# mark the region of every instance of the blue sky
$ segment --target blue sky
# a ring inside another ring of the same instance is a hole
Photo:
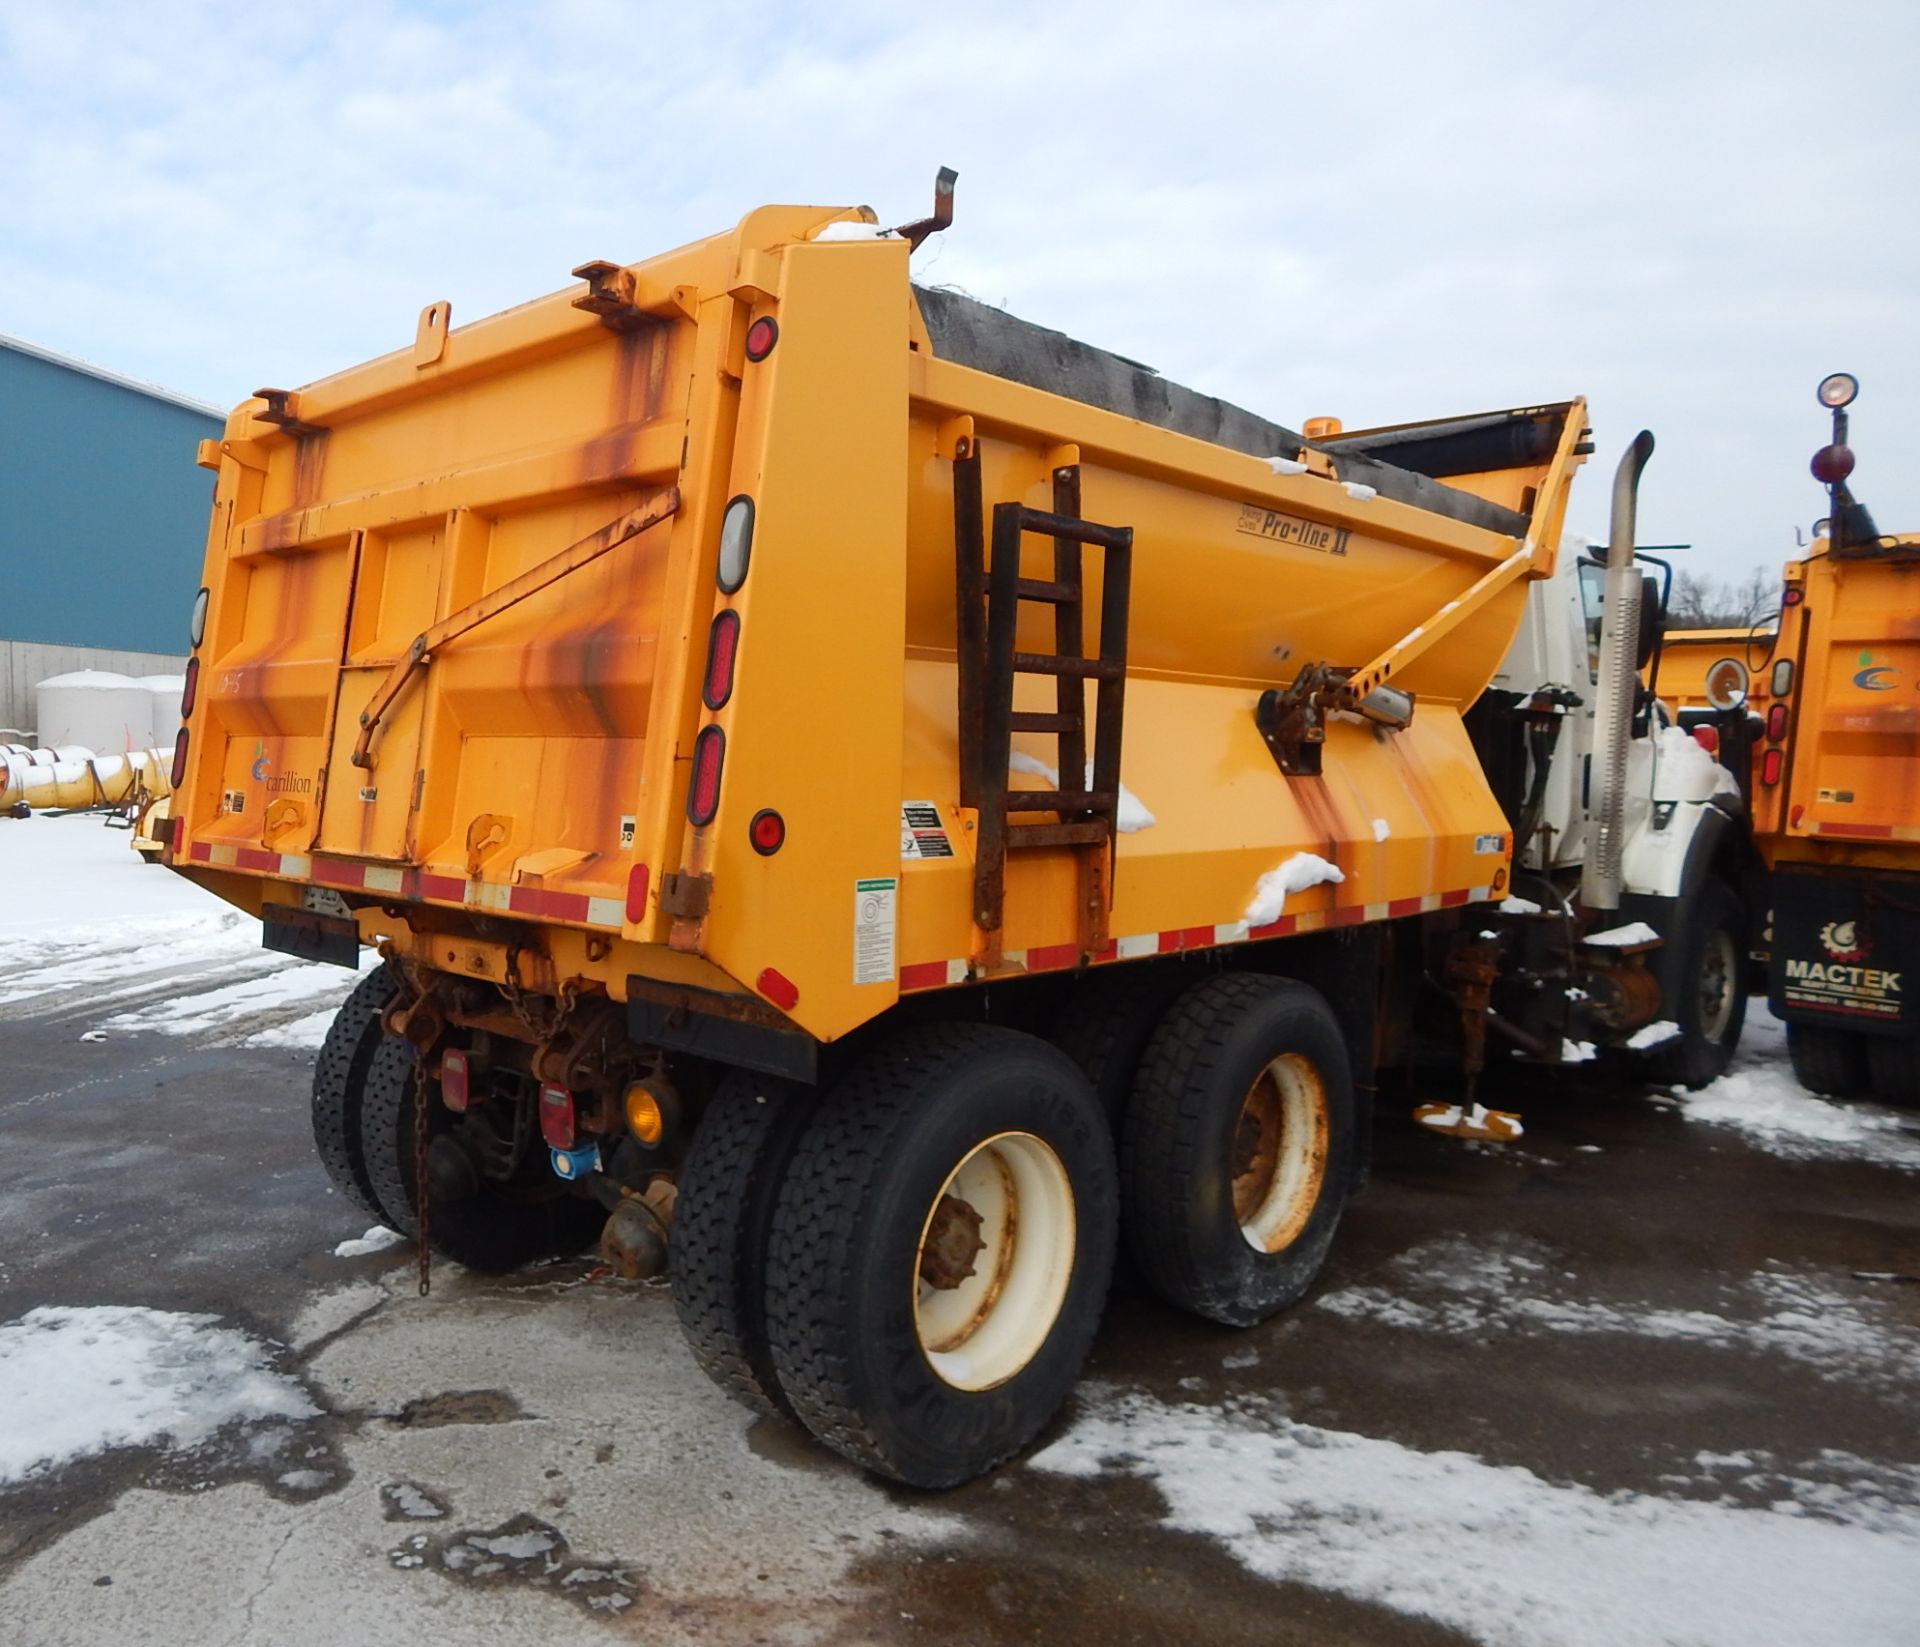
[[[938,164],[961,170],[957,226],[920,253],[915,271],[1099,343],[1287,423],[1332,412],[1351,427],[1588,394],[1605,467],[1643,423],[1661,440],[1643,492],[1642,538],[1695,543],[1697,566],[1720,574],[1780,561],[1824,503],[1805,466],[1826,428],[1812,388],[1831,369],[1859,374],[1857,487],[1887,528],[1920,529],[1920,324],[1914,291],[1920,8],[1907,5],[1333,5],[886,5],[420,4],[359,0],[319,7],[67,2],[0,7],[0,330],[225,405],[265,383],[293,385],[409,342],[423,304],[450,298],[456,324],[566,284],[570,267],[594,256],[630,261],[723,227],[763,200],[872,204],[887,221],[921,214]],[[1576,491],[1575,525],[1604,531],[1605,475],[1591,472]]]

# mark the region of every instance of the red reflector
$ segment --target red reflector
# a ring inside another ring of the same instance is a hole
[[[188,732],[183,726],[177,736],[170,776],[170,785],[177,790],[180,786],[185,775],[188,746]]]
[[[799,996],[798,987],[773,967],[764,968],[756,982],[756,987],[763,996],[783,1011],[790,1011],[797,1003]]]
[[[1784,703],[1775,703],[1769,709],[1766,722],[1766,736],[1773,742],[1780,742],[1784,737],[1787,727],[1788,709]]]
[[[1692,731],[1692,737],[1699,747],[1710,754],[1717,754],[1719,747],[1719,735],[1717,729],[1711,726],[1696,726]]]
[[[1801,604],[1804,599],[1804,591],[1796,587],[1789,587],[1784,590],[1782,597],[1783,605],[1790,606]]]
[[[1799,826],[1805,811],[1804,805],[1800,803],[1795,803],[1790,810],[1790,824],[1793,828]]]
[[[763,809],[754,815],[749,826],[750,842],[760,855],[771,855],[779,850],[784,843],[785,833],[784,820],[778,812],[771,809]]]
[[[200,668],[200,659],[196,656],[189,659],[184,677],[181,701],[180,714],[183,721],[191,716],[197,695],[197,687]]]
[[[557,1150],[571,1149],[575,1141],[575,1115],[573,1095],[568,1089],[553,1083],[543,1083],[539,1090],[538,1105],[542,1137],[550,1147]]]
[[[1774,786],[1779,782],[1783,764],[1783,753],[1778,747],[1766,750],[1762,759],[1760,775],[1762,783],[1767,786]]]
[[[778,324],[771,316],[764,316],[752,323],[746,335],[745,350],[747,359],[752,362],[762,361],[770,354],[778,339]]]
[[[722,707],[730,697],[741,622],[738,613],[730,609],[718,614],[711,625],[703,691],[703,702],[708,709],[716,710]]]
[[[725,744],[724,734],[716,725],[701,730],[695,744],[687,805],[687,817],[697,828],[710,823],[716,814]]]
[[[467,1110],[469,1103],[469,1067],[467,1054],[460,1050],[449,1050],[443,1053],[439,1076],[442,1100],[447,1110],[462,1113]]]
[[[630,924],[638,924],[646,918],[649,881],[648,865],[636,864],[630,871],[627,886],[625,909],[626,920]]]

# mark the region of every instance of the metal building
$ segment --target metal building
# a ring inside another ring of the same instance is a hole
[[[212,488],[211,477],[194,464],[198,441],[219,435],[225,417],[217,408],[0,334],[0,639],[145,653],[179,654],[202,563]]]

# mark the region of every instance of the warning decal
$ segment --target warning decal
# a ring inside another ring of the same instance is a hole
[[[895,943],[897,878],[856,880],[854,917],[853,980],[855,985],[891,981],[895,975]]]
[[[901,858],[906,859],[951,858],[954,854],[936,805],[930,801],[904,801],[901,806]]]

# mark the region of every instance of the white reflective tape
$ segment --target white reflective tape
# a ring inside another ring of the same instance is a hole
[[[280,874],[288,878],[304,880],[311,878],[312,860],[308,855],[282,854],[280,865]]]
[[[1214,939],[1217,944],[1227,944],[1246,940],[1249,933],[1249,925],[1245,920],[1223,925],[1215,925],[1214,930]]]
[[[468,882],[467,893],[467,902],[470,906],[497,911],[507,911],[510,906],[511,889],[507,886],[477,881]]]
[[[1122,959],[1150,956],[1159,954],[1159,937],[1158,932],[1120,937],[1116,942],[1116,957]]]
[[[625,915],[624,903],[617,900],[598,897],[588,897],[587,924],[618,929],[623,926]]]
[[[1389,904],[1384,903],[1369,903],[1363,906],[1363,920],[1368,922],[1383,921],[1389,918]]]
[[[951,959],[946,962],[946,982],[951,985],[961,984],[967,981],[969,973],[969,963],[964,959]]]
[[[216,843],[210,848],[209,862],[215,866],[232,867],[237,863],[237,850],[233,845]]]
[[[367,890],[396,896],[402,891],[404,883],[403,870],[391,867],[369,866],[364,874],[364,885]]]

